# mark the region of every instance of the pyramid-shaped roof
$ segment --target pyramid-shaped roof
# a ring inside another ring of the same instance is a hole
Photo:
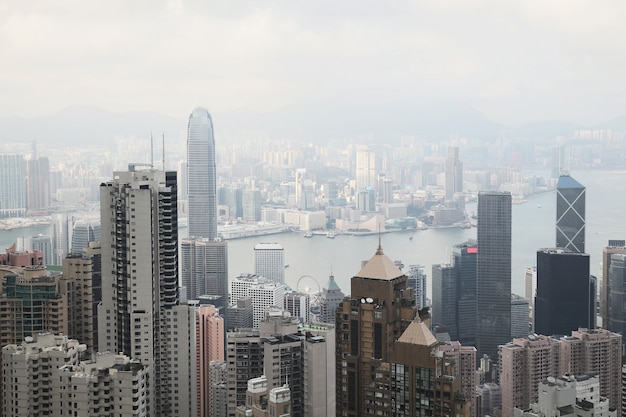
[[[335,280],[333,275],[329,275],[329,280],[326,287],[329,292],[332,291],[341,291],[340,287],[338,285]]]
[[[584,189],[585,187],[577,181],[570,176],[568,175],[561,175],[557,183],[557,189]]]
[[[364,278],[386,280],[391,280],[404,275],[402,271],[383,253],[380,243],[375,255],[369,260],[355,276],[355,277]]]
[[[438,343],[436,338],[428,328],[425,323],[420,320],[417,317],[406,329],[402,334],[398,340],[398,342],[426,346],[432,346]]]

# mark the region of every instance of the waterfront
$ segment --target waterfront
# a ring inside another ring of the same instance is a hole
[[[254,245],[260,241],[280,243],[285,248],[286,276],[286,283],[295,289],[300,276],[309,275],[314,277],[321,286],[325,286],[331,271],[344,293],[349,293],[350,278],[359,271],[361,262],[368,259],[375,253],[378,243],[378,235],[358,236],[337,235],[335,239],[328,239],[322,235],[317,235],[310,239],[304,239],[301,233],[287,233],[239,239],[229,241],[229,274],[231,278],[243,272],[254,272]],[[601,254],[609,239],[626,239],[626,223],[622,214],[626,212],[626,198],[622,197],[626,187],[626,176],[605,171],[582,171],[573,173],[573,177],[587,188],[587,208],[586,251],[591,255],[591,273],[599,277],[601,266]],[[524,268],[536,264],[536,251],[541,248],[555,246],[556,195],[552,192],[528,198],[526,203],[513,205],[512,258],[512,292],[523,295]],[[450,260],[450,246],[476,237],[476,229],[444,228],[381,234],[381,239],[384,252],[393,260],[401,260],[407,268],[413,264],[423,265],[428,278],[428,294],[432,287],[430,283],[432,265]],[[28,228],[0,231],[0,248],[5,248],[16,241],[16,237],[50,234],[50,226],[37,226]],[[468,212],[475,210],[475,205],[468,205]]]

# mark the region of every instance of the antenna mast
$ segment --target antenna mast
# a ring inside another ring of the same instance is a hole
[[[153,162],[154,157],[154,153],[153,136],[151,131],[150,144],[151,142],[151,152],[150,156],[151,158],[150,162],[151,168],[154,168],[154,160]]]
[[[165,170],[165,141],[164,132],[162,132],[162,168],[164,172]]]

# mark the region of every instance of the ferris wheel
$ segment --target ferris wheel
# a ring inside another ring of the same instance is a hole
[[[321,291],[321,287],[317,280],[313,277],[309,275],[303,275],[298,279],[297,286],[297,291],[301,293],[308,294],[311,298],[312,304],[316,304],[320,302],[319,301]]]

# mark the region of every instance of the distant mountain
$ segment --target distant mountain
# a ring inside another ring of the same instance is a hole
[[[437,140],[444,140],[454,136],[489,140],[496,137],[505,129],[513,132],[515,137],[550,138],[561,135],[570,135],[574,130],[586,128],[575,123],[552,121],[533,123],[514,128],[507,127],[490,120],[477,110],[466,104],[451,102],[417,103],[396,102],[392,103],[352,103],[331,102],[320,104],[299,105],[272,111],[260,111],[212,112],[216,137],[251,137],[298,138],[323,145],[332,139],[355,138],[382,143],[396,143],[401,136],[409,135]],[[92,106],[75,105],[45,117],[29,118],[0,118],[0,141],[14,142],[36,140],[40,143],[56,146],[61,144],[82,146],[86,144],[103,145],[109,144],[117,136],[134,136],[146,138],[152,131],[156,139],[163,133],[170,138],[184,137],[188,114],[182,114],[178,117],[166,116],[152,112],[134,112],[116,113]],[[612,128],[618,130],[626,130],[626,115],[612,120],[595,128]]]

